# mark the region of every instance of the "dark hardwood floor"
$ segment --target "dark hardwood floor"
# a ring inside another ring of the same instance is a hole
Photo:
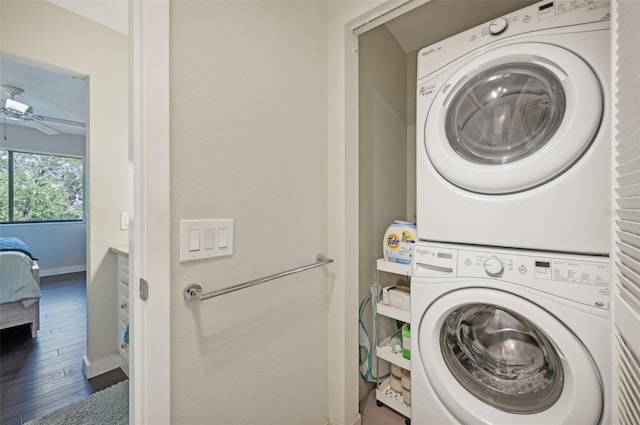
[[[31,340],[29,326],[25,325],[0,331],[0,425],[19,425],[30,420],[44,416],[60,408],[84,399],[94,393],[128,378],[119,368],[88,380],[82,372],[82,358],[86,353],[86,282],[84,273],[68,274],[41,278],[40,329],[36,338]]]

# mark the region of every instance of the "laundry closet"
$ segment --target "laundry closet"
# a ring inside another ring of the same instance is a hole
[[[421,48],[480,24],[535,3],[531,0],[505,1],[442,1],[434,0],[376,26],[370,22],[365,24],[374,28],[360,33],[357,45],[358,62],[359,124],[359,299],[366,297],[372,284],[378,280],[377,260],[382,258],[383,237],[388,226],[395,220],[416,221],[416,79],[417,53]],[[365,397],[373,386],[360,380],[360,400]],[[362,318],[367,329],[374,329],[370,314]],[[396,278],[382,273],[383,285],[387,285]],[[375,344],[373,332],[369,333],[371,347]],[[433,207],[438,209],[438,199],[433,199]]]

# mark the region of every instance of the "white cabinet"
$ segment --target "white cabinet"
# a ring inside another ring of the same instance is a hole
[[[129,271],[128,262],[129,258],[127,254],[119,252],[117,256],[117,325],[117,350],[124,362],[122,369],[128,377],[129,353],[129,348],[128,337],[129,333],[127,327],[129,323],[129,288],[128,281]],[[124,336],[126,332],[127,337]]]
[[[378,370],[375,376],[380,376],[380,361],[390,362],[390,374],[385,378],[378,378],[376,392],[376,399],[379,406],[383,404],[392,408],[406,417],[406,423],[410,424],[411,415],[410,398],[410,389],[410,377],[411,363],[394,345],[391,340],[402,340],[402,327],[395,334],[387,336],[380,341],[380,335],[376,335],[376,355],[378,359]],[[396,302],[391,303],[387,297],[381,295],[381,299],[377,300],[376,305],[377,316],[385,316],[406,324],[410,324],[410,312],[408,308],[408,303]],[[383,259],[377,260],[378,284],[384,286],[381,272],[404,276],[408,284],[410,280],[411,266],[389,262]]]

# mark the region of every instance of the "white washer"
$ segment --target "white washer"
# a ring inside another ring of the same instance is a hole
[[[610,189],[609,83],[610,79],[609,0],[578,1],[556,0],[541,2],[466,31],[420,50],[418,54],[417,107],[417,232],[420,240],[605,255],[609,253]]]
[[[608,260],[601,257],[486,248],[459,245],[419,243],[415,245],[411,289],[411,391],[412,425],[478,424],[499,425],[579,424],[586,425],[606,425],[610,423],[610,325],[609,302],[610,268]]]

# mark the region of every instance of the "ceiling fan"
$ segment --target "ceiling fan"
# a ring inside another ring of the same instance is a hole
[[[81,128],[86,128],[85,124],[80,122],[34,114],[31,106],[15,99],[15,98],[25,91],[16,87],[5,85],[0,86],[0,114],[4,115],[7,119],[19,121],[38,130],[47,135],[57,135],[62,133],[48,124],[58,124]]]

